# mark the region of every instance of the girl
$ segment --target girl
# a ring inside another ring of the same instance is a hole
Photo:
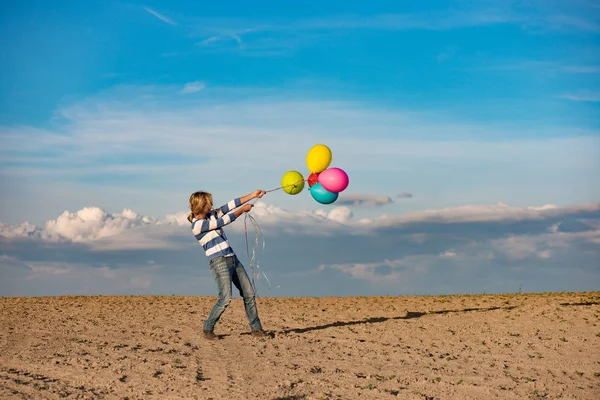
[[[216,282],[219,294],[218,299],[208,317],[204,322],[203,332],[205,337],[210,340],[218,339],[214,332],[214,327],[231,301],[232,295],[232,283],[234,284],[243,298],[246,313],[250,326],[252,335],[261,337],[268,336],[263,329],[258,315],[255,298],[255,293],[244,267],[235,254],[222,227],[235,221],[242,213],[251,211],[253,204],[244,204],[255,198],[261,198],[266,192],[262,190],[257,190],[247,195],[233,200],[217,209],[213,209],[213,199],[210,193],[199,191],[192,194],[189,199],[189,204],[191,212],[188,216],[193,234],[203,248],[208,259],[210,268]]]

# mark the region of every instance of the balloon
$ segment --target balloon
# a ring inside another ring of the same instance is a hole
[[[318,182],[327,190],[331,192],[337,193],[341,192],[346,189],[349,183],[349,178],[345,171],[339,168],[329,168],[319,174],[318,178]]]
[[[282,188],[286,193],[293,195],[300,193],[304,187],[304,179],[303,175],[299,172],[294,170],[292,170],[285,173],[282,178],[281,182]]]
[[[306,163],[308,168],[311,173],[319,173],[323,171],[330,165],[332,158],[332,154],[330,148],[323,144],[317,144],[310,149],[307,155],[306,159]]]
[[[327,190],[318,182],[309,189],[312,196],[316,201],[322,204],[330,204],[336,201],[338,197],[338,193],[334,193]]]
[[[312,173],[308,178],[308,183],[309,187],[311,187],[318,182],[318,178],[319,174],[317,173]]]

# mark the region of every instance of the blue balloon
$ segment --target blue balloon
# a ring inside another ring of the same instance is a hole
[[[327,190],[319,183],[315,183],[312,187],[309,188],[310,193],[314,199],[318,202],[322,204],[330,204],[336,201],[339,195],[338,193],[331,192]]]

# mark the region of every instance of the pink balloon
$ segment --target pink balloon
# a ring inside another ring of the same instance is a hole
[[[334,193],[338,193],[346,189],[349,183],[349,178],[345,171],[339,168],[328,168],[320,173],[318,177],[319,183],[327,190]]]

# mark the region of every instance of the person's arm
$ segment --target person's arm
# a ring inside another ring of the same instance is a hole
[[[218,208],[215,209],[216,215],[219,218],[230,212],[232,210],[238,207],[243,204],[241,200],[241,198],[236,198]]]
[[[236,198],[230,201],[226,204],[216,209],[215,210],[218,218],[223,216],[223,215],[255,198],[261,198],[266,192],[262,190],[257,190],[253,192],[246,195],[242,197]]]
[[[263,190],[257,190],[247,195],[240,198],[241,204],[244,204],[249,201],[255,198],[259,198],[263,197],[266,192]]]
[[[229,224],[235,221],[242,213],[250,211],[253,205],[244,205],[233,212],[226,214],[219,218],[215,219],[201,219],[196,221],[192,229],[193,233],[197,236],[203,233],[220,228]]]

